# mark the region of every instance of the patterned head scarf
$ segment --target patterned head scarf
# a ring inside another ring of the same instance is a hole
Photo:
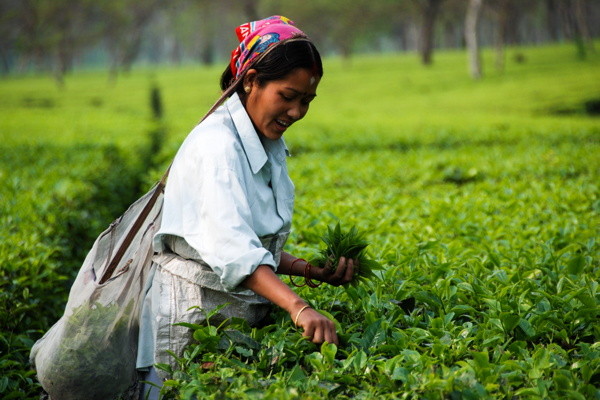
[[[265,19],[246,23],[236,28],[236,33],[241,44],[232,51],[230,67],[235,79],[239,78],[253,62],[256,58],[281,41],[296,37],[307,38],[306,34],[294,26],[294,22],[287,18],[282,16],[272,16]]]

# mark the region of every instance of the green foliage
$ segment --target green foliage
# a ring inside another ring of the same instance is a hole
[[[33,372],[28,365],[29,351],[34,341],[54,323],[62,313],[70,285],[85,254],[98,234],[134,199],[137,183],[115,146],[75,146],[68,148],[48,146],[13,146],[0,149],[0,221],[0,351],[0,369],[4,384],[0,384],[0,394],[5,398],[24,398],[37,392]]]
[[[551,108],[556,104],[582,104],[596,93],[585,87],[599,76],[585,65],[565,61],[551,73],[550,53],[528,52],[528,63],[477,84],[455,73],[465,60],[457,54],[439,55],[432,70],[417,70],[407,58],[358,58],[343,68],[330,59],[318,97],[306,119],[286,138],[293,154],[288,165],[297,189],[295,220],[287,251],[308,257],[320,246],[320,234],[340,220],[369,235],[369,248],[383,264],[381,278],[342,288],[296,289],[318,309],[335,320],[340,346],[310,344],[293,329],[285,312],[275,312],[276,322],[255,330],[241,324],[196,335],[212,343],[226,337],[225,330],[232,328],[259,344],[245,345],[225,340],[216,349],[198,350],[202,342],[192,345],[181,361],[183,366],[164,391],[173,398],[342,399],[541,398],[597,398],[600,374],[598,313],[599,307],[598,189],[599,149],[597,121],[578,112],[558,117]],[[553,58],[563,50],[554,48]]]
[[[352,226],[348,231],[343,231],[339,222],[333,227],[327,226],[327,233],[321,238],[325,246],[316,257],[311,260],[311,264],[323,268],[327,268],[331,270],[335,270],[339,263],[339,258],[344,257],[358,261],[359,268],[356,272],[356,279],[351,283],[356,284],[367,279],[375,277],[374,271],[382,269],[382,266],[376,261],[368,256],[367,251],[368,243],[366,240],[364,233],[358,231],[357,226]]]
[[[95,238],[102,231],[131,204],[146,187],[141,181],[147,170],[154,165],[155,154],[162,144],[166,128],[157,120],[143,127],[121,126],[118,118],[107,118],[105,109],[101,116],[93,115],[115,93],[107,87],[102,99],[84,77],[85,84],[72,92],[59,92],[54,89],[40,90],[45,87],[38,76],[28,81],[2,81],[5,94],[0,101],[2,144],[0,148],[0,287],[0,373],[0,396],[4,398],[36,398],[39,390],[28,362],[31,345],[62,315],[70,285]],[[94,135],[110,127],[123,137],[118,146]],[[79,115],[87,115],[92,119],[79,124]],[[78,131],[75,139],[69,130]]]
[[[164,391],[171,398],[355,399],[596,398],[600,397],[599,258],[598,235],[600,204],[598,181],[600,136],[597,118],[584,114],[585,102],[597,97],[598,55],[577,62],[569,45],[545,48],[519,49],[528,62],[508,65],[503,76],[490,71],[481,82],[472,82],[464,72],[464,53],[439,53],[432,68],[421,69],[415,56],[357,57],[350,62],[326,59],[325,76],[307,118],[285,136],[291,151],[289,169],[296,186],[296,213],[287,251],[308,258],[320,247],[320,234],[340,220],[368,236],[369,248],[383,266],[380,280],[368,280],[342,288],[325,286],[297,289],[315,308],[334,319],[341,343],[316,346],[303,339],[283,311],[275,311],[266,327],[251,328],[239,320],[223,326],[190,326],[197,341],[186,350]],[[65,92],[58,92],[51,81],[36,77],[0,81],[1,189],[0,235],[2,342],[0,357],[0,398],[37,398],[33,373],[26,367],[26,350],[60,312],[78,258],[90,247],[82,241],[72,248],[73,231],[93,239],[133,189],[128,179],[143,173],[148,184],[161,175],[183,138],[217,96],[218,68],[203,70],[185,68],[156,71],[154,78],[161,89],[164,111],[162,127],[173,133],[154,160],[164,164],[148,171],[125,159],[147,144],[148,120],[147,74],[137,70],[114,86],[106,86],[103,73],[88,73],[68,78]]]
[[[109,398],[115,393],[115,389],[121,388],[125,393],[132,383],[132,374],[135,364],[135,352],[131,349],[130,330],[130,323],[134,308],[134,303],[132,299],[128,304],[112,304],[105,306],[100,303],[84,304],[72,310],[71,314],[65,319],[58,336],[62,341],[43,345],[47,347],[39,352],[34,348],[36,366],[44,371],[43,378],[39,377],[45,384],[51,383],[53,387],[53,394],[62,393],[62,389],[69,389],[72,393],[87,394],[92,398]],[[90,396],[90,388],[94,388],[94,396]],[[52,341],[54,337],[50,336],[46,340]]]

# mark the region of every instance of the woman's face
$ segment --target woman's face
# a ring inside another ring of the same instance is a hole
[[[268,139],[275,140],[280,138],[291,124],[303,118],[308,111],[310,103],[316,96],[316,90],[320,80],[318,76],[303,68],[293,69],[285,78],[268,82],[261,86],[256,79],[256,70],[252,69],[248,71],[244,80],[244,88],[247,93],[245,99],[245,108],[257,131]]]

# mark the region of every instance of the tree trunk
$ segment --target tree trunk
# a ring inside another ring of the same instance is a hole
[[[479,48],[477,28],[481,13],[481,8],[484,0],[469,0],[469,2],[465,19],[465,39],[468,51],[469,69],[472,78],[479,79],[482,77],[481,59]]]
[[[4,46],[0,46],[0,63],[3,76],[5,74],[6,74],[10,73],[11,69],[11,65],[10,60],[9,51],[6,51]]]
[[[502,0],[497,3],[496,17],[497,19],[497,27],[495,35],[495,67],[498,72],[504,72],[505,57],[505,53],[504,51],[508,34],[508,28],[510,16],[510,0]]]
[[[554,42],[558,41],[561,38],[560,29],[561,24],[560,23],[559,11],[557,3],[557,0],[546,0],[546,20],[547,28],[550,39]]]
[[[432,58],[434,41],[434,33],[435,23],[441,4],[443,0],[427,0],[422,8],[422,20],[420,44],[420,48],[422,63],[425,65],[429,65],[433,62]]]
[[[64,77],[70,69],[72,65],[72,55],[68,52],[69,47],[67,46],[66,39],[62,38],[57,49],[55,64],[56,62],[54,76],[57,84],[60,88],[64,88]]]
[[[243,8],[244,14],[245,12],[247,19],[248,17],[248,21],[255,21],[260,19],[260,16],[258,11],[258,7],[257,0],[245,0],[241,1]]]
[[[212,41],[208,40],[203,47],[201,51],[200,58],[203,64],[210,65],[214,64],[215,60],[215,47]]]
[[[140,52],[142,41],[142,27],[138,27],[135,32],[131,32],[131,37],[129,41],[124,45],[123,50],[121,62],[122,67],[124,72],[129,73],[131,70],[132,65],[135,60]]]
[[[572,0],[573,8],[574,21],[575,25],[574,29],[576,38],[576,40],[580,42],[579,46],[583,47],[583,58],[587,50],[593,51],[593,42],[591,38],[590,31],[587,23],[585,5],[585,0]]]
[[[352,48],[351,41],[349,40],[344,40],[339,43],[339,45],[342,58],[346,60],[350,60],[352,53]]]
[[[518,45],[521,40],[519,33],[519,28],[521,17],[520,10],[517,6],[517,2],[514,0],[503,0],[503,11],[505,15],[504,30],[504,41],[509,45]]]

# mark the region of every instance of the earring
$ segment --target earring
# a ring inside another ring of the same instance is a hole
[[[251,89],[251,88],[250,86],[246,86],[244,89],[246,93],[250,93]]]

